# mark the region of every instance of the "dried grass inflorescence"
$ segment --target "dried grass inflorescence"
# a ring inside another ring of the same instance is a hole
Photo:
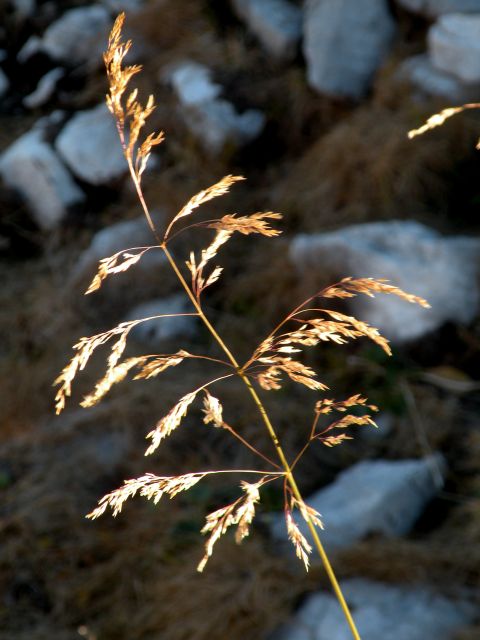
[[[170,249],[170,243],[189,226],[178,227],[178,223],[190,217],[203,204],[225,193],[243,177],[229,175],[192,197],[170,222],[163,234],[153,224],[141,187],[141,177],[153,147],[163,141],[163,134],[150,134],[142,141],[141,136],[145,123],[155,106],[151,95],[143,107],[137,98],[137,89],[126,95],[129,82],[140,70],[139,66],[122,66],[132,42],[122,42],[121,34],[124,18],[123,14],[117,18],[110,37],[105,59],[110,87],[107,104],[116,121],[121,144],[140,203],[157,242],[154,246],[127,249],[102,260],[95,276],[86,293],[96,292],[107,277],[121,273],[134,265],[150,250],[163,251],[192,305],[192,313],[202,320],[222,352],[224,360],[181,350],[171,354],[152,354],[122,359],[130,331],[137,324],[153,318],[123,323],[108,331],[81,339],[74,348],[76,353],[55,382],[59,387],[56,398],[57,413],[63,410],[76,374],[84,368],[95,350],[117,337],[107,361],[107,372],[82,402],[83,406],[93,406],[114,386],[136,369],[135,379],[151,379],[191,358],[203,359],[221,367],[221,375],[184,395],[153,428],[147,436],[150,442],[145,455],[153,454],[157,447],[180,426],[190,407],[199,397],[203,398],[203,423],[230,433],[271,467],[266,470],[251,469],[211,470],[161,478],[150,473],[127,481],[122,487],[104,496],[89,518],[100,517],[109,506],[117,516],[126,500],[138,494],[157,503],[165,493],[171,498],[188,489],[207,476],[220,473],[253,474],[260,476],[258,482],[241,484],[242,494],[236,501],[209,514],[201,533],[208,534],[205,554],[198,567],[203,570],[217,540],[232,526],[237,526],[235,540],[239,543],[248,535],[263,485],[279,479],[283,481],[287,530],[297,555],[308,569],[308,557],[312,549],[293,518],[296,510],[306,521],[335,589],[339,589],[315,529],[322,527],[320,515],[305,503],[295,482],[293,470],[309,446],[318,442],[328,447],[339,445],[351,437],[344,431],[351,427],[374,425],[370,413],[377,409],[358,393],[342,401],[326,398],[315,401],[309,439],[292,463],[288,462],[263,404],[258,395],[255,384],[268,391],[281,389],[284,377],[315,392],[326,391],[328,387],[317,379],[317,371],[301,362],[303,349],[324,342],[343,344],[361,337],[369,338],[390,355],[389,344],[376,329],[353,317],[328,309],[318,308],[316,301],[325,298],[350,298],[359,294],[370,296],[380,293],[397,295],[408,302],[428,306],[422,298],[406,293],[382,280],[348,278],[315,294],[294,309],[254,350],[250,358],[242,365],[237,361],[206,316],[202,306],[202,293],[221,277],[222,267],[216,266],[207,274],[207,268],[222,246],[236,233],[275,237],[281,232],[269,225],[281,218],[280,214],[268,211],[245,216],[227,214],[219,219],[196,223],[194,227],[215,230],[214,240],[197,256],[192,252],[186,264],[192,282],[188,284]],[[259,417],[268,431],[278,458],[278,464],[246,440],[230,425],[225,422],[221,401],[210,393],[209,387],[232,376],[240,377],[259,412]],[[324,426],[319,421],[333,412],[343,415]],[[344,612],[348,619],[348,608],[343,601]]]

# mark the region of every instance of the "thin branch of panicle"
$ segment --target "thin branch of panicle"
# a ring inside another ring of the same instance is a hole
[[[450,118],[469,109],[476,109],[480,108],[480,103],[468,103],[460,106],[447,108],[429,117],[424,125],[416,129],[413,129],[408,132],[408,138],[412,139],[442,125]],[[480,140],[477,144],[477,149],[480,149]]]

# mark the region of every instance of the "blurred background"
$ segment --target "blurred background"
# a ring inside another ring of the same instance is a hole
[[[347,276],[384,278],[430,301],[431,311],[382,296],[335,306],[378,327],[393,344],[391,359],[373,344],[322,345],[305,358],[338,400],[359,392],[380,407],[378,426],[351,429],[352,440],[333,448],[312,446],[296,469],[301,490],[323,514],[325,542],[364,639],[479,639],[480,535],[480,483],[479,160],[480,114],[473,107],[411,141],[406,134],[439,110],[480,100],[480,2],[476,0],[107,0],[93,4],[72,0],[3,0],[0,4],[0,262],[1,280],[0,627],[2,640],[68,640],[345,639],[350,637],[319,562],[314,557],[308,575],[284,541],[281,485],[265,488],[252,535],[238,548],[230,534],[223,537],[203,575],[194,570],[203,554],[202,528],[206,514],[236,499],[241,478],[203,481],[188,492],[155,506],[137,497],[118,518],[84,519],[102,495],[146,471],[167,476],[208,468],[257,468],[258,461],[226,433],[203,425],[201,407],[193,405],[183,424],[151,458],[144,458],[145,436],[182,395],[203,383],[216,369],[186,363],[150,381],[123,382],[98,406],[84,411],[77,405],[104,372],[106,351],[99,351],[75,382],[73,396],[62,415],[54,417],[52,382],[67,363],[79,338],[104,331],[127,319],[189,310],[167,265],[153,252],[128,272],[112,277],[97,294],[83,295],[102,257],[152,241],[126,170],[114,124],[103,103],[108,88],[101,58],[117,12],[127,11],[125,34],[135,42],[128,62],[144,65],[136,80],[143,98],[154,93],[157,106],[148,126],[167,135],[153,155],[143,181],[145,195],[160,230],[192,195],[230,173],[246,176],[227,196],[210,202],[196,214],[201,221],[228,213],[283,212],[279,239],[234,237],[218,256],[223,278],[206,293],[205,310],[237,357],[243,360],[293,306],[320,288]],[[220,356],[203,327],[189,317],[179,322],[143,325],[130,337],[127,355],[188,351]],[[282,390],[262,394],[291,460],[308,437],[317,393],[287,383]],[[243,389],[233,381],[215,389],[225,408],[225,419],[261,450],[273,456],[267,433]],[[180,263],[210,242],[211,232],[195,229],[171,243]]]

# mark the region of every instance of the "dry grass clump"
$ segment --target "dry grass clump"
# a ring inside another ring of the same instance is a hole
[[[354,222],[370,221],[375,219],[420,217],[428,220],[429,211],[434,210],[437,222],[439,214],[446,214],[449,189],[448,176],[457,163],[469,155],[476,138],[474,127],[464,119],[453,120],[441,135],[432,135],[418,143],[407,140],[406,132],[413,124],[411,107],[395,110],[370,105],[355,112],[351,116],[317,141],[293,166],[274,199],[275,205],[296,216],[302,229],[317,230]]]

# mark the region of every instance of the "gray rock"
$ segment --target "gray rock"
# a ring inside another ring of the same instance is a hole
[[[55,147],[61,157],[77,177],[92,185],[105,185],[123,176],[127,171],[127,165],[121,147],[113,117],[109,112],[105,104],[101,104],[90,110],[77,112],[65,126],[56,140]]]
[[[23,19],[33,16],[36,10],[36,0],[10,0],[10,3],[13,8],[15,16],[18,18]]]
[[[204,65],[191,61],[185,61],[175,65],[167,70],[164,76],[171,84],[180,102],[186,106],[197,105],[217,99],[220,95],[222,90],[221,86],[213,82],[211,70]]]
[[[131,14],[136,13],[142,10],[145,6],[145,0],[102,0],[102,4],[104,4],[113,14],[117,14],[123,11],[130,15]]]
[[[154,241],[151,231],[144,216],[132,220],[119,222],[97,232],[93,237],[89,247],[81,254],[72,272],[72,280],[74,284],[86,281],[91,281],[97,271],[99,261],[111,256],[120,251],[138,247],[144,247],[152,245]],[[166,264],[166,258],[163,252],[157,249],[152,249],[145,254],[132,268],[144,277]],[[112,275],[111,280],[124,278],[126,274]],[[159,222],[160,214],[153,214],[154,222]]]
[[[0,71],[0,100],[8,91],[10,86],[10,82],[7,76],[1,68]]]
[[[220,153],[226,146],[240,147],[254,140],[261,132],[265,123],[265,117],[260,111],[251,109],[239,114],[231,103],[224,100],[216,100],[205,102],[200,105],[186,109],[184,113],[185,120],[190,130],[200,141],[205,149],[214,155]]]
[[[440,18],[430,29],[428,35],[429,52],[433,64],[439,69],[450,73],[463,82],[468,83],[480,83],[480,15],[448,14]]]
[[[445,14],[454,13],[471,13],[480,12],[480,0],[397,0],[398,4],[415,13],[418,13],[430,18],[435,18]]]
[[[457,602],[434,593],[425,588],[401,587],[358,578],[346,580],[341,585],[346,599],[350,605],[360,636],[369,640],[446,640],[452,640],[455,631],[473,621],[475,613],[474,607],[468,602],[464,601]],[[337,600],[331,594],[317,593],[308,597],[291,622],[273,636],[273,640],[351,640],[351,634]]]
[[[0,159],[0,173],[6,185],[18,191],[25,200],[32,216],[40,228],[47,230],[56,228],[66,215],[69,208],[80,203],[84,200],[84,194],[74,181],[66,168],[50,145],[44,140],[43,133],[40,129],[35,129],[18,138],[3,154]]]
[[[36,35],[32,35],[24,44],[17,54],[17,61],[21,64],[25,63],[33,56],[42,51],[42,39]]]
[[[350,226],[331,233],[295,236],[290,246],[290,258],[300,274],[321,274],[323,283],[330,284],[346,276],[359,277],[386,278],[393,284],[409,292],[426,298],[431,306],[430,310],[408,303],[394,296],[380,294],[373,299],[360,295],[348,302],[350,310],[354,315],[378,328],[387,338],[397,342],[404,342],[420,338],[449,321],[460,323],[469,323],[475,318],[479,305],[479,292],[477,280],[480,252],[480,239],[460,236],[444,237],[435,231],[419,223],[411,221],[391,221]]]
[[[308,498],[306,502],[320,513],[325,528],[322,534],[322,540],[328,550],[348,547],[361,540],[369,534],[378,533],[391,537],[400,536],[408,533],[422,512],[426,504],[439,490],[436,479],[440,467],[443,463],[439,457],[435,456],[416,460],[387,461],[377,460],[360,462],[340,474],[333,483],[320,490]],[[286,528],[283,515],[277,517],[272,524],[271,531],[275,539],[286,540]],[[299,515],[297,522],[304,535],[309,537],[308,527]]]
[[[307,76],[310,86],[319,92],[341,97],[360,98],[367,92],[374,74],[383,61],[389,50],[395,30],[395,25],[385,0],[307,0],[304,11],[304,53],[307,64]]]
[[[196,331],[196,318],[192,316],[167,317],[154,319],[153,316],[190,313],[195,312],[185,295],[181,294],[174,295],[154,300],[137,306],[128,313],[125,320],[133,320],[147,318],[153,318],[136,326],[131,333],[132,337],[144,343],[154,349],[163,345],[165,341],[180,337],[192,337]]]
[[[302,30],[302,13],[300,9],[287,0],[232,0],[232,4],[239,18],[245,21],[249,29],[253,32],[267,52],[276,58],[289,61],[295,57]]]
[[[30,109],[34,109],[39,107],[46,103],[51,98],[55,91],[57,82],[63,77],[65,72],[62,68],[58,67],[46,73],[40,80],[35,90],[23,99],[23,105]]]
[[[408,80],[420,94],[424,96],[444,98],[449,101],[459,103],[477,99],[480,95],[480,84],[473,85],[464,83],[454,76],[446,72],[439,69],[433,65],[428,55],[424,54],[420,54],[406,59],[401,64],[398,71],[398,78],[402,80]]]
[[[102,55],[111,25],[111,18],[107,9],[101,5],[92,5],[84,7],[80,7],[68,10],[55,22],[47,28],[36,50],[32,49],[35,53],[40,50],[55,60],[71,66],[88,63],[90,67],[97,67],[103,64]]]
[[[239,114],[231,103],[218,97],[222,88],[211,80],[211,71],[203,65],[189,61],[183,61],[167,69],[162,75],[163,79],[171,84],[182,106],[182,115],[187,126],[192,133],[200,142],[206,151],[214,155],[219,153],[228,146],[239,147],[246,144],[254,139],[259,135],[265,124],[265,117],[260,111],[251,109]]]

